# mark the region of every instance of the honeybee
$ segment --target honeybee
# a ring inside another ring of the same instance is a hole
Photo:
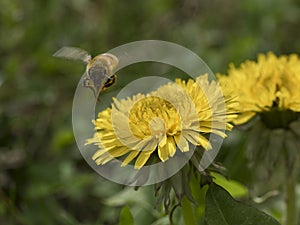
[[[115,55],[108,53],[98,55],[93,58],[91,56],[88,52],[82,49],[74,47],[63,47],[53,54],[53,56],[63,58],[74,60],[79,60],[83,61],[86,65],[86,71],[85,76],[83,79],[83,86],[91,89],[96,99],[97,99],[100,92],[114,84],[116,80],[116,76],[117,75],[113,74],[114,70],[118,64],[119,60]]]

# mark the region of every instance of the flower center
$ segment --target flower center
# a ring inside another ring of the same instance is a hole
[[[158,138],[164,135],[165,134],[166,134],[165,122],[162,118],[158,117],[156,117],[151,120],[149,124],[149,128],[151,132],[152,136]]]
[[[129,116],[129,123],[132,133],[137,137],[143,139],[147,138],[151,136],[156,137],[167,134],[168,135],[172,135],[176,133],[181,131],[181,122],[180,117],[175,107],[169,102],[161,98],[154,96],[149,96],[140,100],[134,104],[130,111]]]
[[[266,126],[267,127],[271,129],[281,128],[286,129],[288,128],[290,123],[298,119],[300,115],[300,113],[289,110],[279,111],[281,110],[276,109],[272,109],[269,111],[261,113],[261,118],[263,122]]]

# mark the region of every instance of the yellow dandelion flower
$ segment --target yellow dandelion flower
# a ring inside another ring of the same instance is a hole
[[[275,113],[286,111],[300,112],[300,59],[295,53],[288,56],[282,56],[278,57],[271,52],[267,54],[259,54],[257,62],[249,60],[243,63],[237,68],[231,64],[227,76],[220,74],[217,75],[224,94],[225,95],[237,95],[239,104],[237,109],[240,113],[238,117],[234,120],[234,124],[241,124],[247,122],[258,113]],[[282,125],[282,121],[278,126]]]
[[[175,155],[177,151],[186,152],[190,151],[190,145],[196,146],[200,146],[207,150],[211,149],[211,144],[207,138],[210,133],[216,134],[222,137],[226,137],[225,130],[229,130],[233,127],[228,122],[235,117],[234,108],[235,101],[229,97],[224,99],[215,81],[209,82],[207,74],[197,77],[196,81],[190,80],[187,82],[177,79],[175,83],[169,83],[146,95],[138,94],[130,98],[119,100],[113,99],[112,107],[100,112],[97,119],[93,121],[96,131],[93,138],[87,140],[86,144],[92,144],[97,145],[98,149],[93,156],[93,160],[100,166],[116,158],[122,161],[122,167],[133,162],[135,168],[139,169],[146,165],[152,158],[164,162]]]
[[[242,124],[248,121],[257,114],[257,119],[250,127],[250,132],[246,140],[247,145],[246,150],[246,154],[258,183],[262,182],[264,187],[268,186],[266,182],[268,180],[272,184],[272,188],[279,189],[282,184],[285,184],[286,216],[286,224],[297,224],[297,216],[296,187],[299,171],[299,164],[300,160],[299,153],[300,145],[299,141],[300,135],[300,58],[295,54],[285,55],[278,57],[272,53],[258,55],[257,62],[251,61],[247,61],[243,63],[237,68],[231,65],[228,72],[228,76],[218,75],[219,81],[225,95],[229,94],[238,96],[238,100],[239,104],[237,109],[240,113],[234,121],[235,124]],[[285,173],[282,173],[282,168],[285,168]],[[275,183],[279,187],[274,187]]]

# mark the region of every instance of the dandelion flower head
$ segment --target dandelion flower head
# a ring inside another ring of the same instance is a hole
[[[258,55],[257,63],[256,61],[247,60],[238,67],[231,64],[227,75],[218,74],[218,79],[222,88],[224,95],[229,95],[238,96],[237,102],[239,102],[237,110],[240,112],[238,117],[234,121],[235,124],[241,124],[247,122],[257,114],[259,113],[274,112],[300,112],[300,59],[296,54],[286,55],[277,57],[274,53],[270,52],[267,54],[262,54]]]
[[[98,149],[93,156],[93,160],[99,165],[104,165],[112,160],[117,159],[122,162],[121,166],[125,166],[132,163],[137,170],[149,164],[151,160],[164,162],[175,155],[178,152],[184,153],[190,151],[190,145],[199,146],[206,150],[212,149],[212,147],[208,137],[211,132],[225,138],[226,136],[225,131],[233,129],[229,121],[236,117],[234,110],[235,101],[230,97],[223,98],[223,96],[215,81],[208,82],[208,75],[203,75],[194,80],[191,79],[186,82],[180,79],[162,86],[153,92],[146,94],[138,94],[133,97],[119,100],[113,99],[112,107],[105,110],[99,113],[97,119],[93,121],[96,131],[93,138],[87,140],[86,144],[92,144],[96,145]]]

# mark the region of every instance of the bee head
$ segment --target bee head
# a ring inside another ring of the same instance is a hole
[[[94,67],[90,67],[83,81],[83,86],[89,88],[93,91],[95,97],[97,98],[100,92],[103,88],[106,82],[108,81],[109,77],[106,76],[106,72],[107,73],[105,68],[97,66],[92,66]]]
[[[93,92],[96,98],[97,98],[101,90],[105,87],[112,85],[115,79],[111,77],[113,77],[113,71],[116,67],[118,63],[118,58],[112,54],[106,53],[97,56],[90,60],[87,65],[86,70],[86,76],[83,81],[83,86],[86,87],[90,88]]]

